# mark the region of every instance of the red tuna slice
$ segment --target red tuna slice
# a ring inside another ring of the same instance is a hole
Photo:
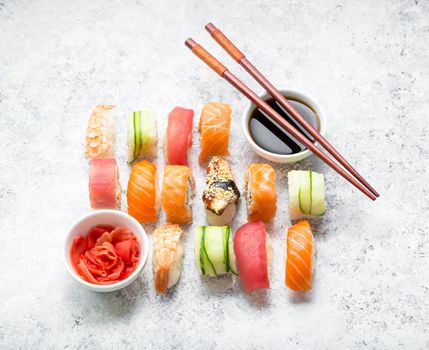
[[[263,222],[259,221],[242,225],[236,232],[234,242],[234,249],[236,257],[238,271],[245,290],[248,293],[258,289],[269,288],[267,251],[266,246],[266,237],[267,233]]]
[[[168,114],[168,122],[165,145],[166,149],[165,148],[167,163],[171,165],[188,165],[188,151],[192,144],[192,132],[194,111],[191,109],[187,109],[180,107],[176,107]]]

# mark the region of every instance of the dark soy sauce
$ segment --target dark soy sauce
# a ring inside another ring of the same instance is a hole
[[[252,112],[249,121],[249,128],[252,139],[263,149],[272,153],[285,155],[299,153],[307,148],[299,142],[289,133],[279,126],[279,124],[269,117],[263,112],[256,107]],[[314,110],[302,101],[285,96],[295,109],[317,130],[319,130],[319,124],[317,115]],[[276,101],[271,97],[265,101],[285,119],[299,130],[312,142],[314,142],[313,138],[302,126],[295,122],[289,113]]]

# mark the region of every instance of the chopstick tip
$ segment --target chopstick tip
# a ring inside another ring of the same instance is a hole
[[[192,38],[188,38],[185,42],[185,44],[188,48],[192,50],[197,44],[196,43]]]
[[[205,29],[211,34],[216,30],[218,29],[210,22],[207,25],[206,23]]]

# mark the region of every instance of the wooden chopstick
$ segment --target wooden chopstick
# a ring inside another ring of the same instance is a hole
[[[250,100],[259,108],[272,118],[293,136],[323,161],[357,188],[371,199],[375,200],[376,196],[325,154],[318,148],[297,129],[280,115],[263,100],[250,89],[233,74],[221,63],[201,46],[190,38],[186,40],[185,45],[197,56],[217,73],[232,85]]]
[[[321,144],[323,148],[327,151],[345,168],[359,181],[377,197],[379,197],[378,193],[352,166],[329,142],[329,141],[318,132],[292,105],[271,83],[245,56],[220,30],[211,23],[208,23],[205,27],[206,29],[220,46],[236,61],[270,94],[285,110],[289,112],[294,119]]]

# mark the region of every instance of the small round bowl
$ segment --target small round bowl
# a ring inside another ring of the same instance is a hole
[[[114,292],[127,286],[137,279],[141,273],[147,261],[149,252],[149,245],[147,235],[145,231],[139,222],[128,214],[114,210],[98,210],[83,216],[74,223],[69,230],[66,237],[64,247],[64,260],[66,268],[72,277],[79,283],[89,289],[96,292]],[[91,228],[100,224],[106,224],[116,226],[124,226],[130,229],[137,238],[139,243],[140,259],[135,271],[127,278],[116,283],[105,285],[98,285],[90,283],[81,278],[72,265],[70,259],[70,248],[74,238],[80,235],[86,235]]]
[[[247,141],[255,152],[260,156],[268,160],[279,163],[291,163],[296,162],[305,158],[313,153],[307,149],[303,151],[294,154],[284,155],[270,152],[260,147],[251,137],[249,129],[249,119],[254,109],[257,108],[253,103],[250,103],[243,113],[242,120],[242,128]],[[320,105],[311,97],[299,91],[291,89],[281,89],[280,92],[284,95],[302,101],[314,110],[318,119],[318,130],[321,135],[325,137],[326,129],[326,118]],[[265,92],[259,95],[264,101],[272,96]]]

